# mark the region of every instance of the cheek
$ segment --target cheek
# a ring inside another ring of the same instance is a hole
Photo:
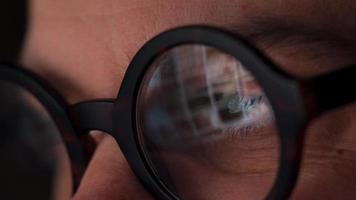
[[[209,165],[208,163],[190,159],[185,156],[176,155],[175,157],[171,156],[167,163],[173,184],[175,185],[177,193],[180,194],[183,199],[208,200],[224,199],[225,200],[235,200],[237,197],[242,200],[255,199],[262,199],[267,193],[271,187],[274,179],[274,173],[249,174],[247,173],[235,173],[231,171],[225,171],[218,169],[213,165]]]
[[[277,142],[270,142],[278,138],[271,137],[269,132],[266,136],[262,136],[257,139],[252,136],[249,139],[241,137],[233,139],[230,137],[216,143],[210,144],[203,144],[178,152],[167,151],[156,156],[162,161],[159,169],[165,169],[168,178],[169,184],[183,199],[206,200],[214,200],[218,199],[235,200],[237,197],[242,200],[255,199],[263,199],[272,187],[278,167],[278,160],[279,150]]]
[[[356,105],[351,105],[333,112],[326,114],[311,124],[306,133],[304,154],[301,171],[296,189],[293,195],[293,199],[356,199],[356,162],[355,131],[356,129],[355,116]]]
[[[314,199],[318,200],[325,199],[356,199],[356,189],[355,185],[356,181],[356,176],[355,169],[356,165],[349,160],[338,159],[334,158],[326,153],[320,154],[316,152],[310,151],[305,154],[305,158],[303,162],[302,167],[297,185],[291,199]]]

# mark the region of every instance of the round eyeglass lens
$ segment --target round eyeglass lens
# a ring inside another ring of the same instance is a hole
[[[160,55],[151,65],[142,82],[138,97],[136,118],[139,141],[145,157],[157,179],[164,187],[180,198],[189,200],[212,199],[228,200],[243,199],[263,199],[272,188],[277,173],[279,161],[279,139],[272,110],[262,88],[241,62],[234,57],[215,48],[203,45],[182,45],[171,49]]]
[[[20,86],[4,81],[0,81],[0,114],[0,158],[1,162],[0,171],[0,176],[1,196],[7,199],[46,199],[63,200],[70,199],[72,192],[72,177],[69,158],[63,141],[55,123],[48,112],[38,99],[29,92]]]

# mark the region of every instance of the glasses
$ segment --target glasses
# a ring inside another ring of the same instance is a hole
[[[104,131],[114,137],[134,172],[146,187],[156,198],[165,200],[192,199],[288,199],[298,177],[303,145],[304,133],[308,123],[325,112],[352,102],[356,100],[356,94],[340,89],[355,84],[356,67],[352,66],[310,79],[297,79],[283,72],[261,53],[236,34],[210,27],[198,26],[191,26],[178,28],[162,33],[145,44],[136,55],[128,68],[116,99],[108,100],[96,100],[70,105],[42,80],[32,73],[11,65],[3,64],[0,69],[0,84],[10,88],[25,99],[28,105],[38,112],[47,129],[41,129],[41,134],[57,135],[51,148],[57,165],[56,191],[72,191],[65,186],[72,184],[75,193],[87,164],[88,156],[84,150],[85,143],[83,139],[93,130]]]

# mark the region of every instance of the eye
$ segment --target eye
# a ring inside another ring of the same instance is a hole
[[[163,145],[178,144],[180,140],[184,144],[192,143],[196,140],[208,140],[209,136],[213,140],[235,130],[236,134],[242,132],[246,134],[248,130],[252,130],[255,126],[259,127],[273,119],[273,115],[262,89],[252,75],[246,71],[243,65],[231,56],[224,54],[212,48],[205,49],[206,56],[201,56],[201,48],[190,49],[182,48],[174,50],[169,54],[163,55],[161,59],[155,65],[159,70],[152,72],[151,79],[145,88],[146,93],[145,98],[145,107],[142,111],[147,118],[145,126],[147,130],[154,130],[152,135],[154,141]],[[195,56],[187,58],[187,53]],[[225,131],[226,128],[231,131]]]

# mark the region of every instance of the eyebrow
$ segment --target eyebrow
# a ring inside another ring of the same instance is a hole
[[[316,31],[311,30],[310,27],[304,26],[291,22],[285,23],[287,22],[282,22],[276,18],[272,17],[265,16],[263,17],[249,17],[248,23],[238,23],[240,24],[230,23],[226,24],[227,29],[231,31],[240,35],[249,41],[253,43],[270,43],[286,41],[290,38],[298,36],[311,36],[316,34]],[[321,38],[314,37],[312,41],[320,40]]]
[[[313,27],[309,25],[296,22],[292,20],[287,20],[269,16],[261,16],[257,17],[251,17],[243,23],[229,23],[223,24],[227,29],[241,36],[254,46],[260,50],[272,60],[276,63],[276,53],[282,53],[281,56],[285,58],[297,52],[297,55],[302,56],[299,58],[291,56],[290,60],[297,59],[295,63],[306,62],[311,62],[307,66],[298,64],[296,65],[290,65],[290,63],[279,63],[279,66],[286,72],[294,76],[299,76],[310,77],[340,68],[354,63],[355,59],[354,53],[356,48],[353,45],[347,38],[343,38],[332,32],[319,27]],[[275,54],[271,56],[270,51]],[[309,53],[304,53],[307,49]],[[307,73],[300,73],[303,71]]]
[[[342,43],[344,49],[348,49],[351,45],[347,39],[340,36],[327,29],[310,25],[295,22],[294,20],[282,20],[278,17],[266,16],[253,16],[255,17],[250,17],[243,23],[226,23],[225,27],[229,30],[240,35],[246,39],[250,42],[254,44],[270,44],[268,43],[278,44],[285,43],[291,45],[302,42],[306,43],[321,44],[325,45],[327,42],[330,46],[335,47],[333,45]]]

